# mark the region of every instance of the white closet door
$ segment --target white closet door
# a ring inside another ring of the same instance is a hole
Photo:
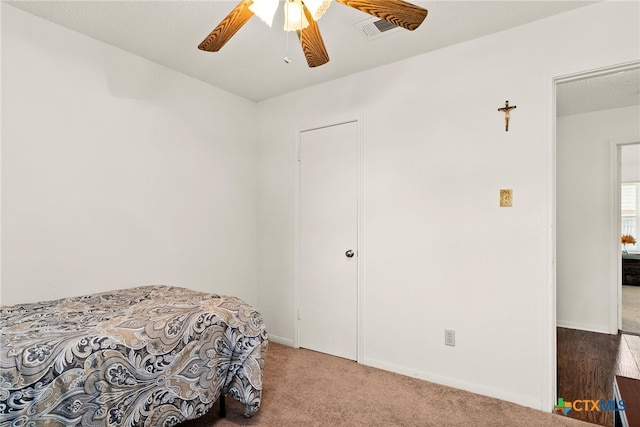
[[[299,308],[299,343],[302,347],[354,360],[357,360],[357,312],[358,200],[358,128],[357,121],[303,132],[300,141],[300,259]]]

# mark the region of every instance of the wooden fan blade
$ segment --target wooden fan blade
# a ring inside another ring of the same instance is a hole
[[[419,27],[426,17],[428,12],[426,9],[406,2],[401,0],[335,0],[341,3],[369,14],[409,30],[414,30]]]
[[[317,23],[313,18],[305,5],[304,12],[309,24],[306,28],[297,31],[305,57],[309,67],[313,68],[329,62],[329,57],[325,46]]]
[[[231,38],[254,14],[248,7],[253,3],[253,0],[242,0],[219,24],[200,44],[198,48],[205,51],[216,52],[220,50]]]

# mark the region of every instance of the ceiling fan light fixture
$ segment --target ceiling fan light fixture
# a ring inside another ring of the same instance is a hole
[[[330,61],[317,21],[326,11],[330,5],[332,0],[280,0],[284,2],[284,31],[296,31],[308,66],[312,68],[320,66]],[[209,34],[197,47],[201,50],[211,52],[218,52],[255,14],[271,26],[279,4],[278,0],[241,0],[236,6]],[[385,25],[401,27],[412,31],[420,26],[428,14],[427,10],[403,0],[336,0],[345,5],[378,18],[385,21]],[[383,31],[378,24],[374,24],[379,31]],[[286,56],[284,62],[289,62]]]
[[[304,5],[306,6],[309,11],[311,15],[316,21],[321,18],[326,11],[330,5],[332,0],[303,0]]]
[[[286,0],[284,6],[284,12],[285,16],[284,29],[286,31],[296,31],[301,30],[307,27],[309,23],[305,16],[304,7],[301,0]]]
[[[279,0],[253,0],[253,3],[247,8],[252,12],[268,25],[270,27],[272,27],[274,17],[276,12],[279,5]]]

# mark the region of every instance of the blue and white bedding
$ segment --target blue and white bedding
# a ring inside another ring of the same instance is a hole
[[[168,286],[147,286],[46,302],[0,307],[0,425],[167,426],[198,417],[207,412],[221,395],[229,395],[243,403],[245,416],[252,416],[261,407],[262,375],[268,343],[268,336],[260,314],[239,298],[209,294]]]

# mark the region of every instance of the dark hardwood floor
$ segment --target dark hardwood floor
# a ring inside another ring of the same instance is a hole
[[[596,333],[562,328],[557,328],[557,358],[558,394],[564,401],[613,399],[613,383],[615,374],[633,378],[640,379],[640,336],[622,334],[614,335]],[[614,413],[610,411],[579,411],[571,410],[568,416],[599,425],[614,426]]]

